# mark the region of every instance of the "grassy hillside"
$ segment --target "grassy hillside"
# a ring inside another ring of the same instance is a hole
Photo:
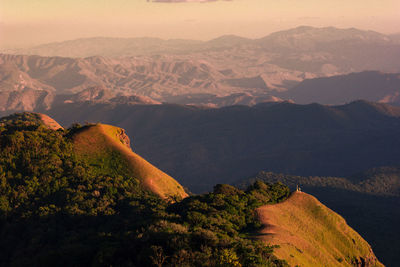
[[[133,176],[139,180],[145,188],[164,198],[176,196],[182,198],[187,196],[181,185],[171,177],[152,165],[141,157],[132,151],[129,145],[129,139],[125,134],[124,130],[120,128],[108,125],[100,124],[95,125],[89,125],[77,130],[72,136],[74,146],[74,150],[78,156],[93,166],[98,173],[107,174],[116,174],[116,173]]]
[[[259,218],[264,225],[260,238],[270,244],[276,244],[280,246],[275,253],[279,258],[287,260],[290,265],[311,266],[383,266],[376,258],[369,244],[356,232],[348,226],[343,218],[322,204],[315,198],[305,193],[299,192],[294,192],[290,198],[279,204],[263,206],[257,210]]]

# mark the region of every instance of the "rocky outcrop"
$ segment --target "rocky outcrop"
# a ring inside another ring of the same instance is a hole
[[[358,267],[373,267],[378,265],[379,264],[380,264],[371,248],[370,251],[369,255],[368,255],[364,257],[357,257],[353,258],[352,263],[353,266]]]
[[[119,128],[117,132],[117,137],[121,142],[123,144],[129,148],[131,149],[131,144],[130,139],[126,133],[124,129]]]

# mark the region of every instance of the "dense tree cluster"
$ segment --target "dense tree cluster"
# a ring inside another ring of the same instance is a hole
[[[286,262],[276,259],[273,255],[273,248],[255,240],[254,236],[260,225],[255,216],[255,208],[268,203],[275,203],[286,199],[290,193],[288,188],[280,183],[268,184],[257,182],[244,191],[228,185],[217,185],[212,193],[189,197],[179,202],[168,202],[142,189],[138,180],[133,177],[115,174],[101,175],[88,163],[78,159],[74,153],[73,144],[70,138],[77,127],[67,130],[51,130],[44,126],[35,114],[24,113],[0,119],[0,266],[7,266],[274,266],[286,266]]]
[[[347,177],[342,177],[300,176],[262,171],[258,173],[255,177],[245,180],[239,184],[239,187],[246,187],[256,181],[263,181],[269,183],[281,182],[295,189],[296,185],[304,186],[306,188],[326,188],[340,190],[344,190],[374,195],[387,196],[400,196],[400,167],[390,166],[392,167],[383,167],[375,168]]]

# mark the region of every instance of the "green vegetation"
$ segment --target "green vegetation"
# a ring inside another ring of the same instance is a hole
[[[347,178],[339,177],[329,177],[311,176],[307,177],[277,173],[262,171],[257,174],[254,178],[247,179],[241,183],[239,187],[246,187],[256,181],[263,181],[269,183],[281,182],[290,187],[294,188],[299,185],[309,188],[327,188],[331,189],[352,191],[374,195],[387,196],[400,196],[400,167],[381,167],[379,168],[375,168],[352,176]]]
[[[174,179],[154,166],[132,151],[129,145],[129,139],[121,128],[109,125],[99,124],[94,125],[88,125],[84,127],[74,127],[74,133],[71,137],[74,145],[74,151],[78,158],[93,167],[92,171],[96,172],[96,175],[104,174],[113,175],[133,176],[139,179],[143,187],[163,198],[182,198],[188,196],[181,185]]]
[[[398,225],[400,224],[400,209],[398,209],[400,202],[400,167],[379,167],[346,178],[309,176],[309,177],[281,174],[263,171],[258,173],[255,177],[241,182],[237,187],[244,188],[258,180],[268,183],[275,183],[279,181],[293,189],[299,184],[304,192],[308,193],[316,197],[320,201],[345,218],[348,224],[360,234],[371,245],[374,252],[382,263],[388,266],[396,266],[400,260],[400,256],[397,249],[400,245],[400,234]]]
[[[254,238],[255,231],[261,226],[255,216],[255,209],[264,204],[281,202],[289,196],[289,189],[280,183],[268,185],[259,181],[244,191],[227,185],[217,185],[212,193],[186,198],[179,202],[170,202],[141,186],[141,181],[123,173],[107,172],[100,174],[97,166],[89,164],[76,154],[74,136],[81,130],[78,126],[68,129],[50,130],[35,114],[23,113],[0,119],[0,266],[288,266],[285,262],[273,256],[273,246],[267,246]]]

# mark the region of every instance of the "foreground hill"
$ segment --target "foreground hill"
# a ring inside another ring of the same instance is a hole
[[[118,173],[135,177],[140,180],[144,188],[162,197],[177,196],[183,198],[188,197],[181,185],[172,178],[149,163],[131,150],[130,145],[130,141],[124,130],[114,126],[98,124],[94,125],[86,126],[76,132],[72,137],[76,155],[89,163],[96,166],[96,170],[99,174]]]
[[[42,114],[22,113],[0,119],[0,265],[5,266],[171,266],[257,266],[286,267],[288,258],[284,255],[280,258],[276,256],[274,244],[268,245],[253,238],[262,225],[256,216],[256,209],[263,205],[279,203],[286,200],[290,193],[290,189],[281,183],[269,184],[257,182],[242,190],[229,185],[217,184],[211,193],[189,197],[177,182],[148,163],[130,150],[130,142],[121,128],[100,124],[81,126],[76,124],[71,128],[65,130],[49,117]],[[350,251],[345,255],[353,259],[367,259],[356,251]],[[359,238],[354,241],[356,246],[368,246]],[[326,255],[325,247],[320,247],[320,252]],[[310,240],[317,240],[315,236],[309,235]]]
[[[14,54],[0,54],[0,110],[23,111],[31,111],[37,107],[48,108],[54,104],[55,97],[60,94],[76,94],[91,87],[101,87],[109,89],[113,96],[143,96],[151,98],[153,101],[198,104],[218,107],[237,103],[251,105],[255,103],[276,101],[279,93],[290,89],[303,80],[372,70],[393,73],[400,73],[400,64],[397,59],[400,54],[400,43],[389,36],[375,32],[352,29],[338,29],[333,27],[317,28],[303,26],[275,33],[260,39],[254,40],[232,36],[225,36],[206,42],[186,40],[164,40],[153,38],[136,38],[132,39],[110,38],[92,38],[45,45],[31,50],[19,51]],[[367,92],[356,99],[378,101]],[[348,100],[355,100],[350,92],[342,97]],[[88,100],[84,95],[78,101]]]
[[[281,203],[273,205],[267,205],[257,209],[258,216],[264,225],[260,238],[269,244],[276,244],[280,246],[275,253],[278,257],[286,259],[291,266],[383,266],[377,259],[368,243],[356,232],[348,226],[345,220],[340,216],[322,204],[314,197],[305,193],[299,192],[295,192],[288,199]]]
[[[376,102],[385,103],[400,104],[400,74],[396,73],[391,74],[374,71],[366,71],[368,72],[354,73],[330,77],[311,79],[306,79],[286,92],[278,95],[286,99],[291,99],[295,102],[301,104],[318,103],[336,105],[343,104],[360,99]]]
[[[317,188],[327,188],[337,190],[346,190],[378,196],[387,196],[400,197],[400,167],[395,167],[385,167],[375,168],[354,174],[347,177],[330,177],[308,176],[309,177],[284,174],[280,174],[266,171],[261,171],[252,178],[248,178],[242,181],[239,185],[245,187],[257,180],[261,180],[270,183],[281,182],[294,189],[298,184],[308,189]]]
[[[187,196],[182,186],[171,177],[149,163],[131,150],[130,141],[124,130],[120,128],[102,124],[81,126],[77,125],[69,129],[63,129],[56,121],[44,114],[30,113],[21,113],[0,119],[0,133],[4,142],[2,149],[6,154],[13,152],[7,161],[10,166],[6,165],[4,172],[9,172],[14,177],[32,176],[38,179],[43,179],[52,173],[57,178],[76,175],[74,171],[65,168],[65,164],[76,164],[83,168],[82,175],[96,175],[116,177],[121,175],[130,177],[137,180],[141,188],[164,198],[183,198]],[[54,164],[54,170],[48,174],[44,171],[35,166],[46,159],[50,161],[45,164]],[[35,152],[29,151],[34,148],[36,142],[38,148],[43,154],[38,153],[44,158],[37,158]],[[22,166],[17,166],[21,160],[26,163]]]
[[[273,83],[277,86],[287,79],[301,80],[302,73],[289,71],[282,77],[271,78],[284,71],[279,68],[269,68],[271,79],[264,75],[264,67],[256,67],[251,71],[245,71],[245,67],[255,63],[251,61],[241,64],[237,64],[226,62],[217,62],[205,59],[201,56],[172,56],[164,55],[156,57],[140,57],[106,58],[98,56],[86,58],[66,58],[0,54],[0,110],[25,111],[31,111],[37,108],[48,108],[61,102],[82,102],[86,101],[101,102],[107,101],[118,102],[120,97],[141,97],[146,100],[137,102],[146,104],[150,102],[180,100],[176,96],[185,95],[189,97],[201,95],[209,96],[205,99],[196,99],[190,104],[213,104],[218,106],[241,101],[242,96],[250,95],[251,100],[247,100],[250,104],[268,101],[275,101],[268,90]],[[232,70],[229,66],[237,66],[243,69]]]
[[[343,216],[349,224],[361,234],[371,245],[378,258],[387,266],[396,266],[400,259],[398,251],[400,236],[400,232],[398,226],[400,223],[400,210],[397,208],[400,204],[400,167],[383,167],[376,168],[347,177],[324,177],[310,176],[306,177],[261,171],[255,177],[243,180],[240,184],[240,188],[245,188],[256,181],[262,181],[266,183],[271,183],[282,182],[294,190],[298,184],[305,191],[315,196],[326,205]]]

